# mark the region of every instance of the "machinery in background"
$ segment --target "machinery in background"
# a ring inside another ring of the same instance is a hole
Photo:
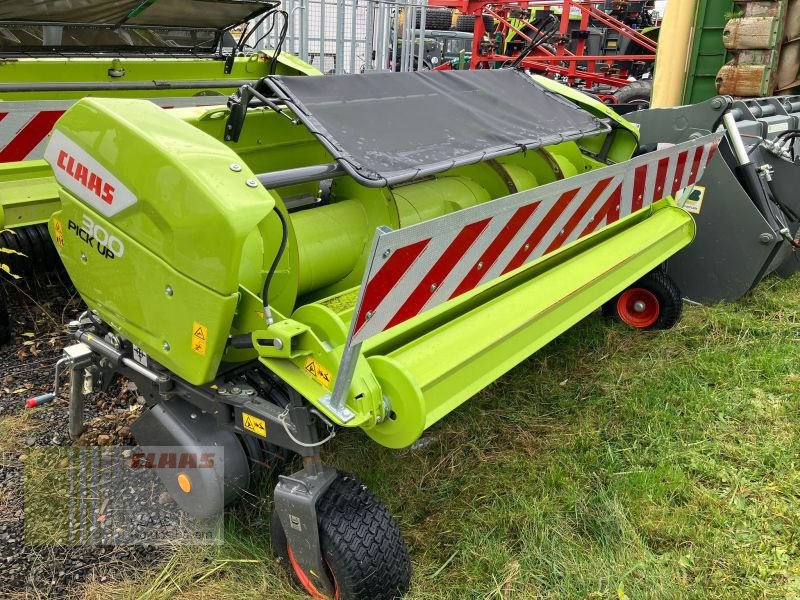
[[[772,273],[787,277],[800,269],[800,199],[797,192],[800,181],[800,96],[783,96],[733,101],[730,97],[721,96],[695,105],[672,108],[645,110],[628,115],[629,120],[640,124],[642,149],[651,150],[665,143],[680,143],[714,131],[725,131],[726,135],[719,152],[710,163],[698,186],[683,206],[693,214],[699,230],[693,243],[670,260],[668,271],[688,299],[702,303],[737,300]]]
[[[472,44],[473,36],[471,32],[464,32],[447,29],[425,30],[423,38],[424,47],[422,51],[422,63],[419,62],[420,50],[420,38],[414,39],[412,54],[412,71],[423,70],[432,70],[446,64],[458,68],[462,68],[468,63]],[[403,51],[403,41],[401,37],[395,45],[391,54],[393,61],[391,65],[393,71],[400,71]]]
[[[456,9],[471,19],[473,30],[473,45],[470,57],[470,69],[483,69],[512,64],[531,72],[548,76],[596,96],[611,104],[635,102],[649,104],[650,87],[648,78],[652,70],[656,55],[658,30],[655,19],[651,16],[652,2],[600,2],[593,0],[561,0],[549,2],[491,2],[483,0],[431,0],[430,5]]]

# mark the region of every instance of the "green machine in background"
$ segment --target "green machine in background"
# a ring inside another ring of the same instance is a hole
[[[26,256],[3,255],[13,272],[26,277],[22,283],[33,284],[34,275],[54,271],[59,262],[47,234],[46,220],[59,206],[57,190],[49,165],[42,159],[48,135],[57,119],[77,100],[84,97],[146,98],[165,108],[218,105],[243,83],[253,82],[271,73],[318,75],[318,71],[291,55],[253,50],[259,40],[246,33],[237,40],[232,35],[233,28],[248,21],[275,20],[279,28],[283,18],[279,3],[266,0],[215,2],[196,0],[160,0],[156,2],[117,2],[85,1],[72,8],[66,3],[0,1],[0,231],[10,228],[16,233],[0,233],[0,245],[22,253]],[[5,306],[0,301],[0,343],[7,341],[10,333]]]
[[[694,237],[694,222],[673,200],[698,180],[721,138],[714,134],[634,159],[638,131],[600,103],[553,82],[506,69],[317,77],[270,77],[240,88],[226,107],[162,110],[142,100],[82,99],[59,120],[45,154],[58,179],[61,207],[49,220],[50,234],[66,269],[89,310],[70,327],[76,343],[65,350],[65,366],[71,370],[70,434],[81,435],[84,391],[104,387],[119,373],[133,380],[148,404],[134,431],[138,443],[192,448],[210,444],[225,449],[224,471],[162,473],[166,487],[184,509],[203,516],[220,510],[250,486],[271,448],[283,448],[303,457],[303,470],[280,479],[274,491],[273,546],[311,596],[379,600],[401,596],[409,586],[410,562],[400,532],[384,506],[355,479],[322,464],[320,448],[339,428],[358,428],[384,447],[405,448],[442,417],[603,304],[628,323],[641,328],[671,327],[680,314],[680,294],[660,265]]]

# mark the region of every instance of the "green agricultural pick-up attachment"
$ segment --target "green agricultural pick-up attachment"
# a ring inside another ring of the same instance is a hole
[[[395,449],[408,446],[444,416],[601,305],[638,328],[661,328],[675,324],[681,296],[659,266],[694,237],[694,221],[672,200],[699,178],[719,143],[718,133],[632,159],[637,131],[599,103],[552,82],[509,70],[264,78],[255,86],[242,86],[226,107],[162,110],[144,100],[83,98],[58,121],[45,154],[59,182],[62,207],[49,221],[50,232],[65,267],[90,310],[70,326],[77,343],[66,349],[65,363],[72,373],[70,434],[80,436],[84,392],[104,387],[119,373],[135,382],[147,408],[133,430],[139,444],[191,449],[210,445],[225,451],[213,469],[167,469],[161,474],[173,498],[191,514],[214,515],[249,487],[259,469],[281,449],[301,455],[304,469],[276,484],[272,542],[307,591],[316,597],[379,599],[401,596],[409,585],[410,561],[399,531],[382,504],[356,480],[322,464],[319,447],[342,427],[359,428],[378,443]]]

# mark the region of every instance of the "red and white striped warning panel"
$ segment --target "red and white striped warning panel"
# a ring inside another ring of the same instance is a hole
[[[718,147],[723,134],[713,134],[703,138],[640,156],[632,160],[512,195],[397,231],[379,230],[364,278],[351,332],[350,346],[408,320],[430,309],[542,257],[636,212],[667,196],[674,196],[699,180]]]
[[[0,163],[39,159],[43,158],[47,138],[57,120],[76,101],[36,101],[28,102],[0,102]],[[156,104],[165,108],[224,105],[227,99],[222,96],[198,96],[194,97],[148,99]]]

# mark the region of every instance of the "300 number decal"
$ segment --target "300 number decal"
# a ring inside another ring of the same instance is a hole
[[[68,231],[74,231],[76,236],[89,246],[96,249],[98,253],[108,259],[115,259],[123,256],[125,248],[123,243],[118,237],[109,234],[105,228],[95,222],[88,216],[84,214],[80,225],[71,220],[68,223]]]

